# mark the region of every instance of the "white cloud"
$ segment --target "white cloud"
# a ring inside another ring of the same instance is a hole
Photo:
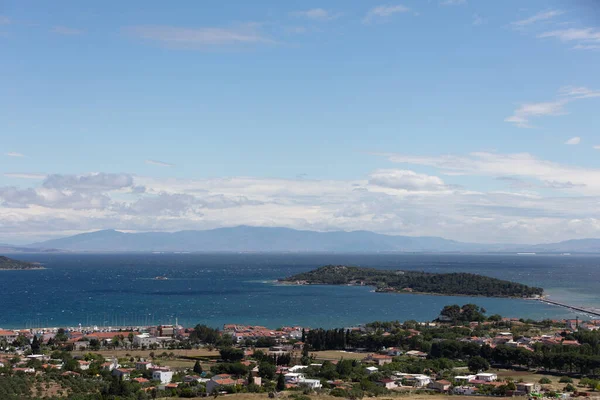
[[[550,31],[542,33],[537,36],[539,38],[554,38],[559,40],[562,42],[575,42],[575,46],[572,48],[579,50],[598,50],[600,47],[600,29],[592,28],[572,28],[568,29]]]
[[[381,169],[375,171],[369,175],[369,184],[384,187],[395,189],[401,189],[410,191],[414,191],[425,190],[423,191],[445,189],[446,187],[443,181],[439,177],[416,173],[416,172],[408,170],[386,169]]]
[[[390,153],[375,153],[376,155],[385,156],[392,162],[413,165],[419,165],[437,168],[443,173],[457,173],[469,176],[515,177],[522,178],[528,178],[542,183],[547,182],[553,183],[556,188],[562,184],[587,195],[600,195],[600,169],[586,168],[560,164],[539,159],[528,153],[503,154],[484,152],[476,152],[463,156],[452,155],[434,156],[418,156]]]
[[[62,26],[56,26],[51,29],[51,32],[62,35],[66,35],[70,36],[79,35],[83,33],[83,31],[79,29]]]
[[[589,98],[600,97],[600,91],[590,89],[585,87],[565,86],[560,89],[559,92],[561,96],[566,96],[570,98],[570,100],[581,99]]]
[[[546,11],[542,11],[528,18],[521,20],[513,22],[512,23],[513,26],[520,27],[528,26],[537,22],[544,21],[551,19],[564,14],[564,12],[560,10],[550,10]]]
[[[577,145],[581,142],[581,138],[579,137],[573,137],[569,139],[564,143],[567,145]]]
[[[546,38],[551,37],[556,38],[562,41],[579,41],[600,42],[600,30],[592,28],[584,28],[580,29],[574,28],[568,29],[551,31],[542,33],[537,36],[540,38]]]
[[[563,165],[541,160],[527,154],[512,154],[474,153],[464,156],[408,156],[393,154],[385,155],[392,161],[432,167],[441,171],[466,175],[515,177],[506,181],[519,191],[476,191],[454,187],[435,175],[419,173],[404,168],[375,170],[365,179],[345,180],[277,179],[242,177],[210,179],[190,179],[156,178],[134,176],[132,183],[127,177],[101,173],[70,176],[52,175],[42,184],[32,181],[31,188],[0,187],[0,242],[17,240],[28,241],[31,237],[42,238],[108,228],[136,231],[173,231],[187,229],[205,229],[243,224],[257,226],[277,226],[324,231],[362,229],[391,234],[445,236],[451,231],[454,240],[470,241],[537,242],[600,235],[600,171]],[[539,188],[546,193],[557,192],[556,196],[538,194],[532,191]],[[516,188],[518,179],[526,183]]]
[[[363,23],[368,24],[374,21],[389,17],[395,14],[400,13],[407,13],[411,9],[402,5],[382,5],[374,8],[368,11],[367,15],[363,18]]]
[[[511,123],[520,128],[530,128],[534,127],[530,123],[530,119],[546,116],[556,116],[566,114],[563,107],[567,104],[577,100],[589,98],[600,97],[600,92],[584,87],[565,86],[559,90],[559,98],[553,101],[534,103],[526,103],[517,108],[511,116],[508,117],[503,121]]]
[[[9,178],[24,179],[45,179],[47,175],[43,174],[27,173],[5,173],[2,175]]]
[[[594,145],[593,148],[597,150],[600,150],[600,145]]]
[[[21,153],[17,152],[9,152],[5,153],[5,156],[14,157],[25,157],[25,155]]]
[[[95,191],[99,192],[123,189],[133,187],[134,180],[132,175],[128,174],[100,173],[93,173],[84,175],[70,175],[54,174],[48,175],[43,183],[44,188],[62,190]]]
[[[441,5],[448,6],[464,5],[467,4],[467,0],[442,0],[440,3]]]
[[[565,100],[559,100],[561,101],[534,103],[526,103],[522,105],[516,110],[512,116],[505,118],[504,122],[510,122],[521,128],[530,128],[532,127],[529,122],[530,118],[534,117],[549,116],[555,116],[565,114],[563,108],[567,101]]]
[[[173,164],[161,161],[150,159],[146,160],[145,159],[145,163],[151,165],[159,166],[164,167],[173,167],[176,165],[174,164]]]
[[[474,14],[472,24],[476,26],[477,26],[485,24],[485,19],[479,15],[478,14]]]
[[[322,8],[314,8],[309,10],[301,11],[296,11],[291,13],[292,16],[302,17],[314,20],[322,21],[326,21],[336,19],[341,15],[339,14],[334,14]]]
[[[126,32],[135,37],[157,43],[167,47],[187,49],[198,49],[213,46],[248,45],[271,43],[275,42],[261,33],[257,24],[247,24],[232,28],[215,28],[211,27],[193,28],[187,28],[172,26],[135,26],[124,29]]]
[[[580,50],[600,50],[600,44],[598,45],[592,45],[578,44],[574,46],[573,49]]]

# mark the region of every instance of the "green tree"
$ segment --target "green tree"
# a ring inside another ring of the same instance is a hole
[[[37,335],[34,335],[31,345],[31,350],[33,354],[37,354],[40,352],[41,346],[40,342]]]
[[[487,360],[480,356],[475,356],[470,359],[468,363],[468,367],[469,371],[473,373],[477,373],[488,370],[490,367],[489,363]]]
[[[263,362],[259,364],[259,368],[258,375],[263,378],[271,380],[275,378],[276,369],[275,365],[265,362]]]
[[[220,354],[222,359],[227,362],[234,362],[241,361],[244,357],[244,353],[242,349],[239,349],[231,347],[225,347],[220,350]]]
[[[277,382],[276,389],[278,392],[285,390],[285,379],[283,374],[281,372],[278,376]]]
[[[201,365],[199,361],[200,360],[197,360],[194,365],[193,370],[195,373],[200,374],[203,372],[202,366]]]

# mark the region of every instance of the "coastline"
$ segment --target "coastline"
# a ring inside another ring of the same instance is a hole
[[[465,297],[488,298],[508,299],[527,300],[542,300],[546,298],[545,294],[539,297],[529,297],[507,296],[490,296],[470,294],[462,294],[458,293],[454,294],[411,291],[398,290],[394,289],[388,290],[377,290],[375,286],[371,285],[349,284],[337,284],[315,283],[306,282],[304,283],[299,283],[283,280],[276,280],[275,282],[280,285],[297,286],[339,286],[362,287],[366,287],[375,288],[374,293],[385,293],[398,294],[419,295],[440,296],[459,297]]]

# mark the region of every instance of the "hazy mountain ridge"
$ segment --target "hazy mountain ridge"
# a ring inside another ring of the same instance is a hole
[[[105,230],[81,234],[32,244],[26,247],[41,249],[60,249],[70,251],[86,251],[111,252],[143,251],[230,252],[569,252],[600,253],[600,239],[589,239],[573,240],[557,243],[528,246],[518,245],[482,244],[465,243],[437,237],[418,237],[385,235],[367,231],[358,231],[346,232],[340,231],[328,232],[305,231],[283,228],[238,226],[229,228],[220,228],[209,230],[192,230],[169,233],[165,232],[128,233],[113,230]]]

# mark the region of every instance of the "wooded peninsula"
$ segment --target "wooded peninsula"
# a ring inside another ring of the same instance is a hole
[[[38,263],[26,262],[9,258],[4,256],[0,256],[0,270],[26,270],[45,269],[42,265]]]
[[[417,271],[385,270],[338,265],[327,265],[311,271],[299,274],[280,280],[281,283],[296,284],[354,285],[375,287],[377,292],[388,292],[411,293],[497,297],[507,297],[530,298],[543,296],[543,289],[522,284],[470,273],[432,273]]]

